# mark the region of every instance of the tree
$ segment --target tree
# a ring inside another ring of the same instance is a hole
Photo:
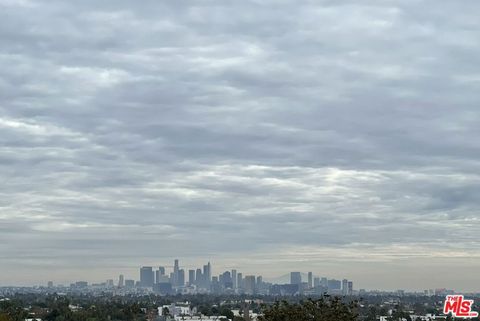
[[[224,308],[220,309],[220,315],[224,316],[231,320],[233,320],[234,316],[233,312],[229,309],[227,308]]]
[[[349,303],[344,303],[340,298],[336,297],[332,298],[328,297],[323,297],[317,300],[310,299],[297,303],[291,304],[286,301],[277,302],[271,306],[265,307],[263,311],[264,315],[259,319],[262,321],[355,321],[357,317],[356,311],[357,303],[356,301]]]

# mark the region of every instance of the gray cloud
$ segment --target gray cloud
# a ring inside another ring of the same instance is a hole
[[[110,278],[121,272],[135,276],[137,265],[163,263],[177,256],[192,266],[210,258],[218,269],[235,267],[273,277],[291,270],[315,269],[315,274],[354,278],[359,287],[447,287],[472,290],[480,260],[474,249],[478,248],[480,168],[478,143],[479,59],[477,2],[441,3],[430,1],[239,1],[145,1],[140,4],[129,1],[66,1],[0,0],[0,245],[0,283],[28,284],[53,279],[64,282],[77,278]],[[441,281],[431,276],[453,267],[463,271]],[[52,268],[58,269],[56,278],[48,274]]]

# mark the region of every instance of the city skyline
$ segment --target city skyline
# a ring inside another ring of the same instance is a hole
[[[480,2],[471,0],[452,2],[401,0],[378,1],[282,0],[129,1],[125,0],[0,0],[0,255],[0,285],[88,279],[102,281],[124,274],[126,280],[137,274],[139,265],[153,266],[179,258],[188,267],[210,260],[220,272],[233,269],[272,278],[294,271],[310,271],[335,278],[354,280],[357,287],[371,289],[428,289],[438,287],[470,292],[480,290],[477,282],[480,265],[480,174],[479,121],[480,43],[478,39]]]
[[[444,287],[445,283],[425,288],[418,287],[414,288],[408,287],[389,288],[379,287],[367,287],[361,286],[353,289],[353,281],[337,274],[336,278],[307,270],[290,272],[274,277],[265,277],[257,272],[251,271],[244,273],[236,267],[226,271],[212,269],[210,260],[206,265],[201,266],[179,264],[180,259],[176,258],[173,264],[144,265],[137,269],[136,276],[132,274],[126,274],[122,272],[112,279],[98,279],[94,281],[82,278],[60,282],[49,279],[46,283],[48,287],[67,287],[75,286],[75,282],[84,286],[90,285],[97,286],[102,285],[107,287],[124,288],[153,288],[155,293],[155,285],[162,283],[170,283],[173,289],[186,287],[194,285],[209,291],[197,293],[217,293],[211,287],[214,282],[221,282],[222,274],[228,272],[233,277],[245,280],[252,277],[255,284],[259,279],[269,285],[280,285],[291,284],[304,285],[311,289],[322,286],[322,290],[316,294],[324,293],[333,289],[335,294],[342,295],[358,295],[360,291],[383,291],[392,292],[403,291],[422,294],[429,291],[430,295],[439,292],[444,294],[454,292],[479,293],[479,290],[466,290]],[[191,275],[198,280],[199,271],[207,274],[206,283],[190,283]],[[0,284],[0,287],[14,286],[45,286],[45,281],[41,281],[34,284]],[[178,272],[183,273],[182,282],[178,283]],[[241,292],[247,294],[268,294],[266,293],[250,292]],[[232,285],[234,289],[241,286],[234,281]],[[143,278],[150,279],[144,283]],[[330,282],[336,285],[331,286]]]

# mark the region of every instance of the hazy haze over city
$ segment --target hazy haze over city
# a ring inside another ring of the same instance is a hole
[[[291,271],[313,271],[315,275],[353,279],[356,288],[405,289],[451,288],[459,290],[479,290],[480,249],[480,142],[480,57],[478,1],[324,1],[240,0],[161,1],[87,0],[78,1],[0,0],[0,285],[103,280],[122,274],[137,279],[139,265],[171,265],[174,258],[191,267],[211,261],[215,273],[232,268],[273,278]]]

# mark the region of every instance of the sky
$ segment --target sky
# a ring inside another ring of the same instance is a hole
[[[388,0],[383,1],[231,0],[168,1],[84,0],[80,1],[0,0],[0,285],[44,284],[49,280],[66,283],[78,280],[101,281],[123,275],[138,279],[140,265],[170,265],[176,257],[186,269],[211,261],[214,274],[233,268],[272,279],[292,271],[313,271],[314,275],[354,280],[354,289],[412,289],[449,288],[465,291],[479,291],[480,233],[480,126],[480,55],[478,1]]]

